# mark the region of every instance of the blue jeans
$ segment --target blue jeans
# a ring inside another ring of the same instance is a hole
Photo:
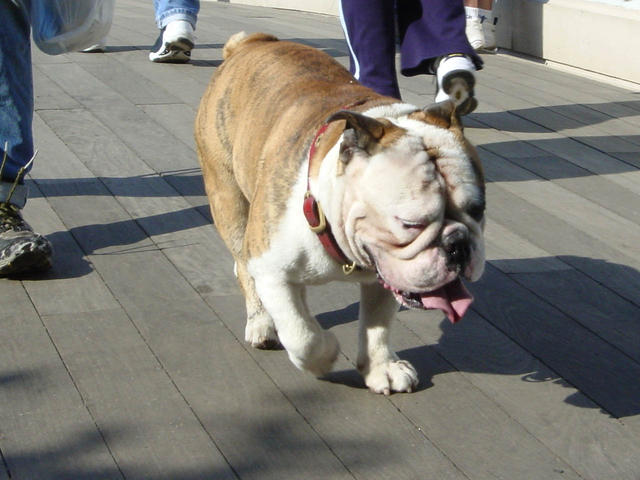
[[[199,0],[154,0],[155,17],[158,28],[163,29],[169,22],[177,20],[187,20],[195,29],[198,13],[200,8],[200,4]]]
[[[0,29],[0,161],[6,156],[6,161],[0,172],[0,202],[5,202],[13,186],[20,168],[26,166],[33,156],[32,122],[34,105],[30,40],[30,24],[28,16],[23,9],[18,7],[10,1],[2,0],[0,4],[0,16],[3,25]],[[24,176],[22,174],[18,185],[10,199],[12,203],[21,208],[26,201],[27,189],[23,184]],[[5,153],[5,142],[7,146]]]

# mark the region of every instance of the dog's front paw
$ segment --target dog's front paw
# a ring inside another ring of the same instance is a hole
[[[311,343],[307,345],[302,356],[293,351],[289,351],[289,358],[299,369],[310,372],[317,377],[321,377],[330,372],[339,352],[339,344],[334,334],[328,331],[322,331],[318,336],[313,339]]]
[[[254,315],[253,318],[248,319],[245,330],[245,341],[251,344],[252,347],[260,349],[278,349],[282,348],[281,344],[278,337],[276,329],[271,318],[266,313],[262,316]]]
[[[393,392],[411,392],[418,386],[418,376],[416,371],[409,361],[390,359],[390,360],[380,363],[371,367],[368,372],[364,373],[365,383],[370,390],[375,393],[381,393],[385,395],[389,395]]]

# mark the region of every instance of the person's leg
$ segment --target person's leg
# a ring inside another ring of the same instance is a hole
[[[149,59],[154,62],[165,62],[184,63],[190,60],[191,51],[194,46],[194,33],[200,6],[199,0],[154,0],[155,18],[160,34],[149,55]]]
[[[24,183],[24,177],[30,168],[34,152],[32,134],[33,104],[33,91],[30,40],[30,24],[26,12],[9,1],[0,1],[0,17],[2,21],[0,32],[0,276],[14,275],[47,269],[51,266],[52,247],[46,238],[33,232],[31,228],[22,218],[20,211],[27,201],[27,189]]]
[[[350,52],[350,71],[359,82],[381,94],[400,98],[400,93],[397,81],[395,66],[395,23],[394,0],[340,0],[340,13],[341,21]]]
[[[200,6],[199,0],[154,0],[155,17],[158,28],[163,29],[171,22],[181,20],[188,21],[195,30]]]
[[[410,76],[427,73],[434,73],[434,63],[436,59],[453,53],[466,55],[470,58],[477,69],[481,69],[482,61],[468,42],[465,33],[465,12],[462,0],[398,0],[398,23],[400,31],[401,51],[401,71],[403,75]]]
[[[10,201],[20,209],[26,202],[27,193],[24,184],[24,174],[18,179],[20,169],[27,166],[34,153],[32,134],[33,102],[33,91],[30,42],[30,26],[27,14],[11,2],[2,1],[0,5],[0,15],[3,25],[0,29],[0,160],[5,159],[0,172],[0,202],[7,202],[9,194],[13,190]]]
[[[398,22],[401,44],[401,71],[403,75],[410,76],[421,74],[437,74],[437,91],[436,102],[449,98],[454,102],[460,115],[470,113],[477,105],[473,90],[475,79],[473,72],[482,67],[482,61],[469,43],[465,33],[465,16],[463,0],[398,0]]]

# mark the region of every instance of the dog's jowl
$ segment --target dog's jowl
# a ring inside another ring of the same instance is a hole
[[[476,281],[484,268],[483,230],[485,201],[482,169],[476,153],[465,137],[453,105],[448,102],[421,108],[379,95],[357,83],[348,71],[324,53],[303,45],[282,41],[268,35],[239,33],[231,37],[224,48],[224,57],[201,101],[195,124],[197,149],[215,225],[235,259],[237,276],[247,302],[246,340],[258,348],[284,347],[295,366],[320,377],[330,371],[340,349],[335,335],[319,326],[306,305],[305,286],[336,280],[361,283],[358,368],[370,390],[381,393],[413,391],[419,380],[411,363],[399,360],[388,344],[388,329],[400,305],[424,309],[441,309],[453,323],[463,317],[472,300],[461,280]]]

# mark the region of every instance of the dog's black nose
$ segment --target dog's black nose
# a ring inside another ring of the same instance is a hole
[[[447,268],[451,271],[461,272],[469,261],[470,255],[470,250],[468,234],[462,230],[456,230],[445,238],[443,240],[443,247],[447,256]]]

